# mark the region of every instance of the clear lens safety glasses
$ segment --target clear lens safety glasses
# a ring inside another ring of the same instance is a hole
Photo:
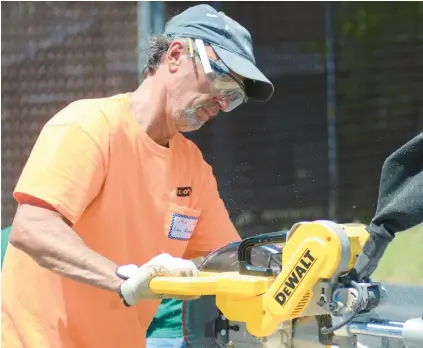
[[[247,99],[243,82],[238,79],[233,75],[231,73],[228,67],[219,59],[216,61],[211,60],[208,56],[203,41],[199,39],[195,39],[196,48],[199,56],[206,76],[210,82],[212,92],[217,94],[221,99],[225,107],[222,111],[229,112],[248,100]],[[193,56],[192,41],[189,41],[190,47],[189,47],[191,56]]]

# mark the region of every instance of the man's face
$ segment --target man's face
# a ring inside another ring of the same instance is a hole
[[[172,121],[178,131],[187,132],[197,130],[206,122],[217,115],[220,110],[225,110],[228,106],[228,98],[223,98],[213,86],[208,78],[205,74],[200,60],[196,53],[192,58],[183,42],[179,41],[175,41],[171,45],[167,53],[166,60],[170,74],[169,98],[172,115]],[[210,46],[206,46],[206,52],[208,56],[212,61],[216,62],[218,57]],[[242,84],[243,78],[231,72]]]

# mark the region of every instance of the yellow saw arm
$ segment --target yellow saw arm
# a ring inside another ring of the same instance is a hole
[[[326,313],[318,303],[322,297],[330,298],[330,285],[336,283],[339,276],[351,269],[367,237],[364,225],[342,225],[327,221],[297,223],[281,241],[281,235],[265,235],[246,239],[240,244],[238,252],[239,272],[201,272],[199,277],[174,278],[168,277],[157,277],[152,279],[150,283],[151,290],[159,294],[196,296],[207,295],[215,295],[217,308],[230,320],[246,323],[247,330],[256,337],[270,336],[276,329],[280,322],[300,317],[305,315],[309,316]],[[254,246],[276,241],[284,244],[282,256],[282,271],[277,275],[270,269],[254,267],[251,263],[251,251]]]

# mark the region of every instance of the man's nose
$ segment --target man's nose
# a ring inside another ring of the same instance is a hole
[[[229,106],[230,102],[230,97],[220,97],[216,100],[219,106],[219,107],[222,111],[226,110]]]

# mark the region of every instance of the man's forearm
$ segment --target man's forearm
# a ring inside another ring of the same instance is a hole
[[[112,291],[118,292],[120,284],[124,281],[115,275],[117,265],[89,248],[75,232],[72,228],[67,225],[57,214],[48,211],[44,209],[27,205],[23,205],[19,207],[13,226],[12,232],[10,238],[10,243],[27,254],[42,267],[49,269],[61,275],[93,286]]]
[[[79,244],[73,243],[74,250],[68,254],[68,249],[64,250],[56,249],[55,252],[46,252],[41,256],[31,255],[34,260],[41,266],[61,275],[90,285],[115,292],[119,292],[119,288],[123,280],[115,275],[117,265],[111,261],[90,249],[83,243]]]

